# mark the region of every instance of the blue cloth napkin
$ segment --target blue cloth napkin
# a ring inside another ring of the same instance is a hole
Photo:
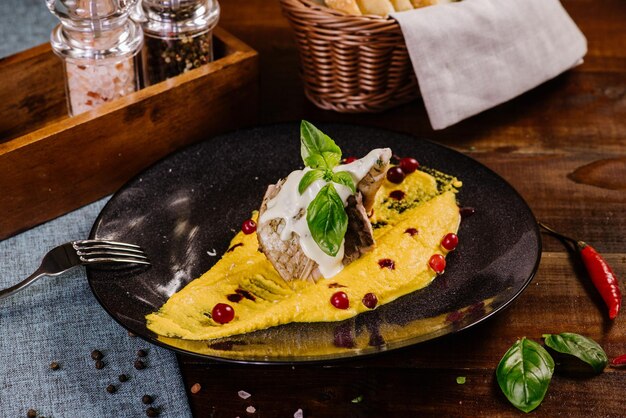
[[[35,409],[40,416],[57,418],[68,417],[145,417],[147,408],[151,406],[160,410],[160,417],[186,418],[191,416],[183,384],[175,356],[172,352],[151,345],[138,337],[132,337],[102,309],[92,294],[88,285],[84,268],[79,267],[58,277],[45,277],[14,296],[0,301],[0,417],[26,417],[28,409]],[[73,240],[86,238],[97,215],[108,199],[104,199],[16,236],[0,242],[0,287],[5,288],[30,275],[38,266],[43,255],[54,246]],[[134,365],[139,348],[146,350],[148,354],[144,359],[147,366],[144,370],[135,370]],[[105,367],[98,371],[91,356],[93,350],[102,351]],[[147,394],[155,398],[152,405],[142,404],[142,396]],[[116,393],[108,393],[106,387],[111,384],[116,387]],[[51,362],[57,362],[60,367],[57,371],[50,368]],[[129,376],[129,381],[121,382],[118,378],[122,374]]]
[[[49,41],[52,28],[59,24],[59,20],[49,12],[44,0],[0,0],[0,57],[8,56],[18,52]]]

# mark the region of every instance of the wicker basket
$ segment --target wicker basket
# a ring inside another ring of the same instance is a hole
[[[400,27],[394,19],[375,16],[350,16],[323,6],[311,0],[280,0],[284,14],[293,27],[300,56],[302,76],[306,96],[320,108],[349,113],[382,111],[417,98],[419,93],[416,81]]]

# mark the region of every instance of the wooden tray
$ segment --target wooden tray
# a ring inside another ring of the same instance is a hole
[[[258,56],[254,50],[220,28],[214,30],[215,62],[103,105],[95,110],[70,118],[67,113],[61,62],[46,44],[0,60],[0,202],[0,240],[96,200],[114,191],[138,172],[164,156],[184,146],[228,130],[254,124],[257,118],[258,78]]]

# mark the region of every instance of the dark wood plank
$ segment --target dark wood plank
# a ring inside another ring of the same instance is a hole
[[[375,115],[348,115],[319,110],[305,98],[298,72],[298,59],[288,22],[282,17],[278,1],[256,0],[223,0],[220,24],[260,52],[260,123],[272,123],[302,119],[360,124],[390,129],[434,140],[462,151],[496,171],[518,190],[539,218],[562,231],[585,240],[603,252],[624,285],[626,274],[626,216],[626,30],[626,3],[622,0],[563,0],[564,6],[588,38],[589,51],[583,64],[513,100],[442,131],[432,131],[421,100]],[[469,330],[409,348],[372,357],[317,366],[247,366],[207,362],[187,357],[178,358],[187,390],[196,382],[203,387],[198,394],[188,394],[194,414],[199,417],[290,417],[301,407],[306,417],[334,417],[481,416],[510,417],[523,415],[507,403],[495,384],[494,371],[501,356],[516,339],[525,336],[539,341],[543,333],[570,331],[587,335],[600,342],[611,358],[626,351],[626,323],[622,315],[614,322],[607,321],[604,304],[588,279],[578,258],[566,252],[558,240],[545,236],[543,260],[533,283],[509,308]],[[37,128],[45,129],[64,117],[65,108],[57,60],[51,55],[40,57],[33,51],[0,62],[0,79],[47,86],[37,98],[27,88],[16,95],[0,93],[0,155],[16,145],[10,139]],[[579,365],[559,370],[553,379],[547,397],[534,416],[624,417],[622,394],[626,389],[625,370],[608,369],[599,376],[588,375]],[[44,209],[60,215],[68,204],[80,205],[94,198],[82,193],[53,193],[69,173],[32,165],[29,179],[11,175],[11,168],[38,156],[55,155],[55,148],[37,148],[24,140],[22,152],[1,160],[0,193],[6,203],[26,187],[45,197],[46,208],[39,204],[22,213],[4,210],[0,229],[14,227],[18,215],[37,223]],[[115,141],[106,141],[99,132],[85,131],[71,140],[74,148],[98,140],[98,152],[116,153],[133,162],[124,172],[115,172],[107,159],[83,159],[100,165],[100,171],[109,177],[110,190],[141,168],[144,155],[128,153],[125,144],[132,138],[122,135]],[[217,120],[239,127],[255,119],[243,106],[255,100],[254,86],[244,86],[230,107],[203,120],[203,126],[182,133],[193,141],[214,130]],[[142,147],[151,159],[171,150],[158,140]],[[40,178],[50,178],[51,191],[35,185]],[[223,103],[224,95],[216,94],[205,105]],[[139,130],[139,122],[130,114],[129,130]],[[236,395],[242,389],[253,395],[246,401]],[[91,176],[77,186],[90,187],[96,179]],[[48,75],[39,70],[48,65],[58,68]],[[171,123],[181,127],[190,121],[183,117]],[[466,384],[457,385],[456,376],[466,376]],[[246,412],[248,405],[256,408],[254,415]],[[364,397],[358,404],[351,401],[360,395]],[[29,208],[26,199],[17,206]]]
[[[52,121],[67,117],[67,108],[65,99],[63,70],[61,60],[51,53],[49,45],[44,44],[30,50],[0,60],[0,80],[11,80],[10,84],[3,85],[0,92],[0,143],[6,142],[23,134],[37,130]]]
[[[530,153],[483,152],[473,151],[468,154],[494,170],[512,184],[528,203],[537,218],[566,234],[593,244],[602,252],[621,252],[625,247],[626,216],[621,215],[626,207],[625,202],[626,178],[624,174],[626,163],[623,159],[613,157],[611,153],[593,152],[573,154],[569,153],[534,154]],[[552,239],[547,239],[545,249],[551,251],[564,249],[560,243]]]
[[[509,102],[441,131],[432,131],[420,100],[386,112],[369,115],[348,115],[319,110],[305,99],[297,70],[298,60],[288,22],[281,16],[278,2],[261,0],[232,0],[222,3],[221,24],[260,51],[261,122],[270,123],[302,119],[361,124],[385,128],[429,138],[462,151],[496,171],[518,190],[539,218],[568,234],[587,240],[604,253],[619,277],[626,278],[626,218],[623,214],[626,207],[626,80],[626,3],[620,0],[565,0],[561,2],[588,38],[589,48],[584,64]],[[587,335],[600,342],[611,357],[626,352],[626,324],[621,317],[613,323],[606,319],[604,304],[591,284],[578,258],[566,252],[560,241],[546,235],[540,270],[527,290],[506,310],[465,332],[370,358],[316,366],[245,366],[207,362],[180,356],[180,362],[187,388],[199,381],[203,391],[188,395],[196,417],[247,417],[246,406],[254,405],[258,417],[292,416],[301,407],[306,417],[405,417],[409,416],[510,417],[523,415],[509,404],[496,386],[494,372],[500,357],[516,339],[525,336],[539,341],[543,333],[570,331]],[[555,375],[545,400],[533,416],[552,417],[625,416],[621,394],[625,388],[624,370],[607,369],[602,375],[590,376],[579,366],[563,369]],[[241,389],[254,395],[246,401],[236,396]],[[467,376],[466,385],[457,385],[456,376]],[[350,402],[360,395],[364,395],[361,403]]]
[[[521,413],[509,405],[497,386],[493,369],[440,369],[355,367],[303,367],[237,368],[218,366],[196,365],[196,369],[201,378],[203,390],[195,395],[189,393],[195,417],[292,417],[297,409],[302,409],[306,418],[327,417],[419,417],[443,416],[456,417],[520,417]],[[572,416],[596,416],[623,417],[623,402],[617,395],[610,398],[603,396],[602,392],[620,393],[626,389],[626,384],[621,372],[610,371],[598,376],[581,373],[566,373],[555,376],[544,402],[532,415],[539,417]],[[253,396],[244,401],[237,395],[242,389]],[[466,377],[466,383],[462,385],[455,383],[458,376]],[[252,414],[245,411],[251,405],[257,410]],[[362,401],[356,404],[357,397],[362,397]]]

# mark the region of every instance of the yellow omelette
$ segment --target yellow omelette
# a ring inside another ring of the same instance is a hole
[[[457,232],[461,216],[454,196],[461,182],[450,176],[430,170],[413,172],[399,185],[385,181],[376,196],[372,220],[376,248],[347,266],[332,278],[320,280],[316,283],[295,280],[288,283],[281,278],[263,253],[258,251],[258,241],[255,233],[246,235],[241,232],[234,237],[228,250],[210,270],[175,294],[157,311],[146,316],[148,328],[163,337],[191,340],[208,340],[256,331],[294,322],[320,322],[341,321],[370,310],[362,301],[366,294],[375,294],[379,306],[427,286],[437,275],[429,266],[429,259],[435,254],[447,254],[440,244],[445,234]],[[218,303],[229,304],[234,310],[234,319],[221,325],[211,317],[212,310]],[[338,309],[330,303],[331,298],[338,290],[348,295],[349,305],[347,309]]]

